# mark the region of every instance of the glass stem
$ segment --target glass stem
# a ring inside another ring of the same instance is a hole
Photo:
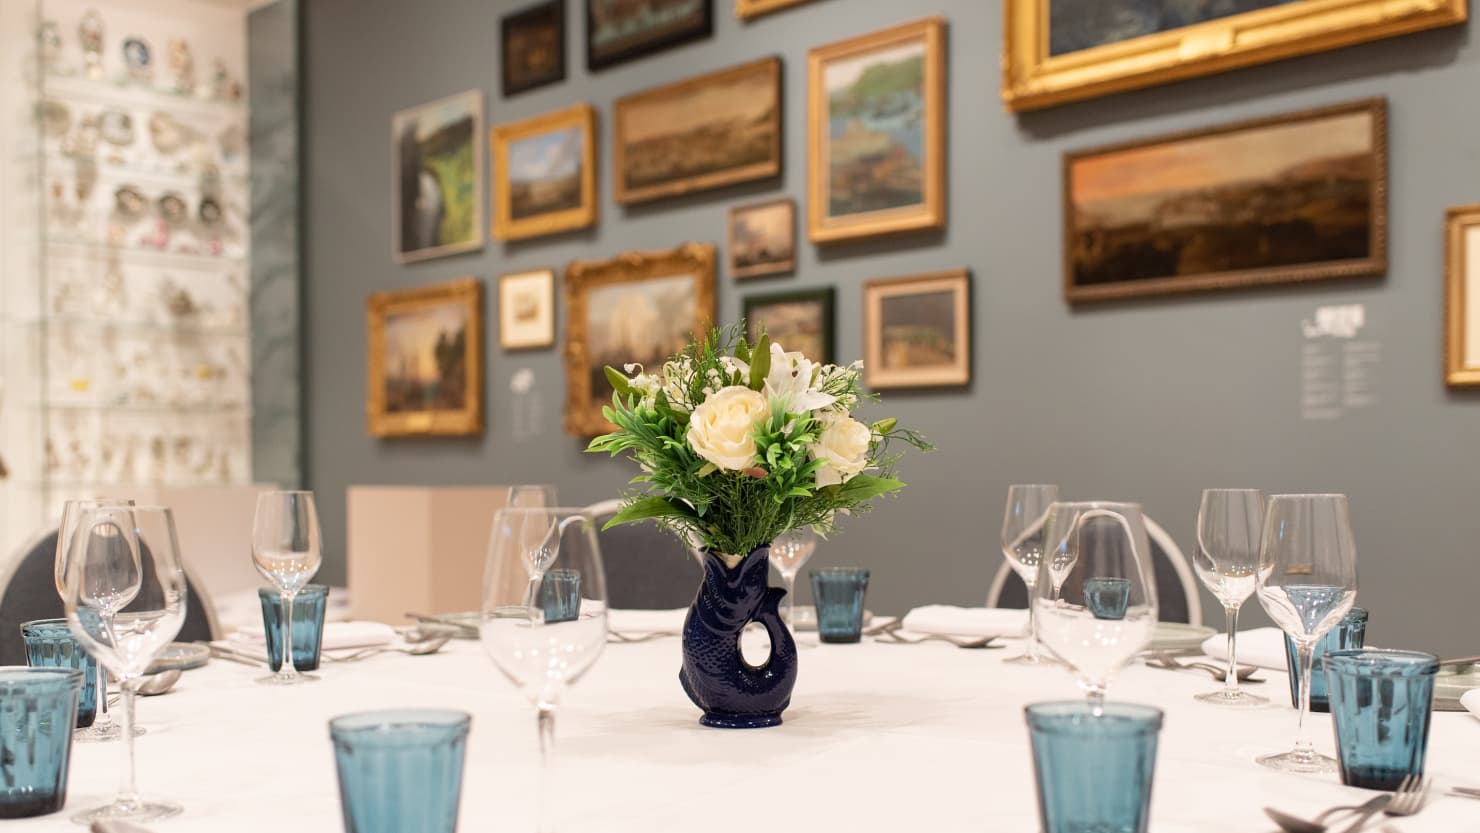
[[[540,767],[538,788],[537,833],[554,833],[555,829],[552,810],[554,743],[555,745],[555,705],[549,702],[541,702],[538,706],[537,716],[540,752]]]
[[[1239,693],[1239,685],[1236,660],[1236,641],[1237,625],[1240,605],[1225,605],[1225,612],[1227,627],[1227,674],[1224,687],[1224,695],[1229,698],[1236,698]]]
[[[277,676],[278,680],[289,681],[294,679],[298,676],[292,655],[292,625],[294,601],[294,596],[282,592],[281,597],[282,610],[281,615],[282,624],[281,633],[281,652],[282,660]]]
[[[1313,758],[1315,754],[1313,746],[1307,735],[1306,720],[1310,710],[1310,697],[1314,646],[1314,642],[1302,642],[1297,645],[1300,679],[1300,693],[1299,714],[1294,754],[1298,758],[1306,759]]]
[[[1030,580],[1025,578],[1024,582],[1027,588],[1027,593],[1029,620],[1029,629],[1025,655],[1033,660],[1037,660],[1038,656],[1037,647],[1037,626],[1034,599],[1036,580]]]
[[[796,604],[795,595],[795,575],[783,575],[787,590],[787,623],[795,636],[797,629],[797,625],[795,617]]]
[[[141,803],[137,790],[135,772],[134,724],[135,720],[135,678],[125,678],[120,682],[121,694],[120,726],[123,761],[123,773],[115,805],[121,808],[135,808]]]

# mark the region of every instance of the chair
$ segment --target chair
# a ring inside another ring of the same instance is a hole
[[[612,608],[657,610],[684,607],[692,602],[702,579],[703,571],[692,549],[652,521],[643,521],[598,531],[598,539],[606,571],[608,603]],[[621,500],[608,500],[586,507],[586,511],[595,517],[599,527],[620,509]]]
[[[19,556],[0,569],[0,665],[26,665],[26,657],[19,627],[24,622],[37,619],[60,618],[65,615],[63,604],[56,590],[55,575],[55,557],[58,531],[49,531],[22,550]],[[186,566],[187,598],[186,619],[175,641],[185,642],[215,639],[218,632],[214,605]]]
[[[1189,562],[1171,536],[1158,524],[1148,517],[1143,517],[1152,554],[1153,570],[1158,590],[1159,620],[1184,623],[1202,625],[1202,605],[1197,583]],[[1005,559],[995,574],[985,602],[988,607],[1027,608],[1026,586]]]

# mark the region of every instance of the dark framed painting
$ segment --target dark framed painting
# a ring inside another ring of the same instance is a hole
[[[1386,271],[1387,201],[1386,107],[1384,99],[1371,99],[1069,154],[1064,159],[1064,296],[1072,303],[1238,287],[1379,275]]]
[[[430,435],[476,435],[482,433],[482,357],[483,310],[481,282],[471,277],[441,284],[373,294],[367,304],[368,359],[367,420],[369,433],[376,437]]]
[[[971,326],[969,273],[963,269],[908,277],[868,281],[864,289],[865,382],[872,389],[961,386],[970,383]]]
[[[511,124],[497,125],[490,131],[490,145],[494,175],[494,237],[500,240],[514,240],[557,233],[594,225],[597,221],[595,109],[588,104],[582,103]]]
[[[1450,387],[1480,387],[1480,204],[1449,208],[1446,213],[1445,380]]]
[[[820,289],[747,296],[743,298],[743,310],[748,336],[752,343],[764,331],[774,343],[779,344],[788,351],[801,353],[813,362],[830,363],[834,361],[835,336],[834,321],[835,290],[832,286]]]
[[[500,21],[501,35],[502,94],[506,97],[566,80],[566,0],[551,0],[504,16]]]
[[[730,266],[730,273],[733,278],[745,278],[784,274],[794,271],[796,258],[795,241],[796,233],[795,200],[784,198],[763,203],[735,207],[730,210],[728,235]]]
[[[779,175],[782,162],[781,113],[781,59],[770,57],[619,98],[613,105],[614,191],[618,203],[632,204]]]
[[[479,144],[483,129],[483,93],[473,90],[395,113],[392,124],[395,259],[403,263],[481,249],[483,242],[483,157]]]
[[[586,23],[586,57],[588,70],[597,70],[710,35],[713,28],[713,0],[584,0]]]

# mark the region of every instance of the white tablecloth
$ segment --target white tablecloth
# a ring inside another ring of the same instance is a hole
[[[773,831],[1038,831],[1034,784],[1022,708],[1028,702],[1079,697],[1068,672],[1058,667],[1028,668],[1000,663],[1019,650],[962,650],[944,644],[815,646],[801,651],[799,681],[783,727],[732,732],[704,728],[678,686],[679,641],[668,638],[644,643],[612,645],[564,703],[557,727],[561,830],[597,833],[749,833]],[[140,701],[139,781],[142,792],[183,802],[184,815],[149,825],[153,830],[214,833],[342,830],[327,719],[363,709],[414,706],[459,708],[474,714],[461,806],[460,831],[532,831],[537,768],[534,712],[472,642],[453,642],[441,656],[385,656],[349,665],[325,665],[318,684],[285,689],[253,685],[262,672],[222,660],[186,674],[174,693]],[[1253,763],[1255,755],[1289,748],[1296,723],[1284,678],[1265,671],[1268,683],[1255,687],[1277,704],[1261,711],[1227,711],[1193,701],[1192,694],[1217,685],[1204,675],[1129,668],[1111,687],[1111,699],[1153,703],[1167,711],[1156,770],[1151,831],[1254,833],[1275,829],[1259,809],[1266,804],[1307,816],[1334,804],[1359,803],[1371,794],[1341,786],[1335,777],[1278,774]],[[1465,713],[1438,713],[1431,734],[1427,771],[1438,779],[1428,807],[1417,817],[1387,820],[1401,833],[1480,833],[1480,801],[1444,796],[1448,784],[1480,785],[1480,720]],[[63,813],[3,825],[15,833],[81,830],[66,819],[70,812],[108,799],[118,772],[118,744],[75,745],[68,807]],[[1333,752],[1329,715],[1311,717],[1318,749]]]

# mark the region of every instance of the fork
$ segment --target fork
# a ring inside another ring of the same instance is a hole
[[[1383,810],[1386,815],[1399,817],[1414,815],[1423,808],[1431,780],[1423,776],[1410,774],[1401,782],[1392,799]]]
[[[902,626],[902,622],[896,622],[881,629],[873,635],[880,640],[890,640],[882,644],[902,644],[911,645],[933,640],[946,642],[960,648],[973,649],[1000,648],[1004,646],[992,644],[997,637],[960,638],[941,634],[931,634],[912,639],[905,638],[898,633]]]
[[[1226,668],[1202,662],[1182,662],[1166,652],[1151,652],[1145,663],[1151,667],[1169,670],[1199,670],[1208,673],[1217,681],[1225,681],[1226,675]],[[1237,675],[1240,682],[1256,684],[1263,683],[1265,679],[1252,677],[1259,669],[1254,666],[1239,666]]]

